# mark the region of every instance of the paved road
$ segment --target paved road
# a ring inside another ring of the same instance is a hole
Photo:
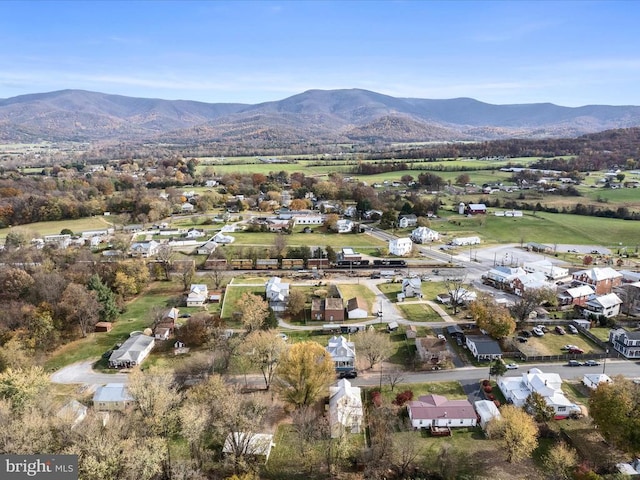
[[[51,375],[50,379],[52,383],[71,384],[77,384],[100,385],[111,383],[125,383],[129,380],[127,374],[121,373],[115,373],[111,374],[105,373],[101,373],[94,371],[92,367],[96,359],[80,362],[64,367]]]

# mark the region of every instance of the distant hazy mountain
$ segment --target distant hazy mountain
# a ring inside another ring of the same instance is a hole
[[[160,141],[180,143],[223,142],[275,143],[308,142],[388,142],[462,140],[481,140],[515,137],[519,138],[568,137],[610,129],[640,126],[640,106],[605,106],[595,105],[572,108],[545,103],[535,104],[494,105],[467,98],[440,100],[393,97],[365,90],[346,90],[312,90],[278,101],[250,105],[135,98],[77,90],[26,95],[0,100],[0,141],[8,142],[113,140],[118,141]]]

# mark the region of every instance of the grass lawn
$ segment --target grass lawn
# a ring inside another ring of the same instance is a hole
[[[264,295],[265,291],[264,285],[248,286],[235,286],[232,284],[227,286],[224,297],[223,304],[221,310],[221,319],[227,321],[231,320],[233,312],[237,310],[236,305],[242,296],[243,293],[252,293],[262,297]]]
[[[605,342],[609,340],[609,333],[611,329],[607,327],[593,327],[589,329],[589,332],[595,336],[599,339]]]
[[[443,321],[439,314],[434,311],[427,303],[398,303],[396,306],[407,320],[421,322],[432,322]]]
[[[397,302],[397,293],[401,293],[402,283],[381,283],[377,285],[379,290],[392,302]]]
[[[120,343],[127,338],[131,331],[143,330],[151,325],[152,321],[148,313],[156,306],[167,308],[173,307],[169,303],[171,299],[182,293],[182,286],[180,282],[153,282],[145,292],[134,299],[127,304],[127,310],[113,324],[112,331],[104,333],[91,333],[86,338],[77,340],[61,347],[53,353],[44,366],[49,371],[54,371],[64,366],[80,361],[99,357],[108,350],[112,349],[116,343]]]
[[[420,396],[424,395],[433,394],[443,395],[450,399],[468,399],[460,383],[456,381],[441,382],[419,383],[406,384],[404,383],[397,384],[393,392],[388,385],[383,380],[382,389],[377,387],[371,388],[365,388],[365,393],[367,400],[373,390],[380,390],[384,402],[390,402],[395,399],[397,394],[406,390],[411,390],[413,393],[413,398],[416,399]]]
[[[338,284],[337,287],[341,294],[345,302],[354,297],[359,297],[367,303],[368,315],[372,315],[373,311],[377,311],[378,307],[375,293],[365,285],[353,284]]]

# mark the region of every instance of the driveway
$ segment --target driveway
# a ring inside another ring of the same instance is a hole
[[[64,367],[51,375],[50,379],[52,383],[71,384],[102,385],[109,383],[128,383],[128,375],[123,373],[117,373],[111,374],[95,372],[92,367],[96,359],[80,362]]]

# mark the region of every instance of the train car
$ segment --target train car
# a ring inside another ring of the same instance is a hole
[[[250,259],[233,259],[235,260],[231,260],[231,266],[233,269],[240,270],[248,270],[253,269],[253,261]]]
[[[325,269],[329,268],[329,260],[325,258],[310,258],[312,259],[308,259],[307,264],[309,269],[314,269],[312,268],[321,269]]]
[[[304,260],[302,259],[293,259],[283,258],[282,261],[282,269],[286,269],[299,270],[304,268]]]
[[[278,261],[277,259],[257,259],[256,262],[256,269],[259,270],[275,270],[279,268]]]
[[[226,269],[228,264],[227,260],[226,259],[214,258],[209,258],[205,261],[204,268],[205,270]]]

